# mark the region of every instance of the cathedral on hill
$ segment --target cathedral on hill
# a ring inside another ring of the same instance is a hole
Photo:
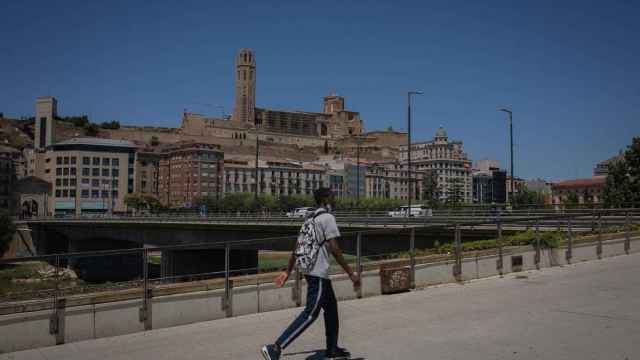
[[[344,98],[334,94],[324,97],[322,112],[292,111],[287,111],[256,107],[256,60],[254,52],[249,49],[241,49],[236,58],[235,67],[235,99],[234,112],[230,119],[224,119],[206,118],[199,114],[185,112],[182,121],[182,132],[189,135],[205,135],[243,140],[255,138],[257,132],[267,140],[272,142],[314,146],[321,146],[327,142],[362,134],[364,130],[363,122],[358,112],[346,110]]]

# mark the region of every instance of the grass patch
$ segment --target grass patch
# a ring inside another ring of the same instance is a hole
[[[45,277],[42,273],[50,267],[46,262],[28,262],[27,263],[7,264],[0,266],[0,296],[4,297],[16,293],[32,291],[53,289],[55,286],[55,279]]]
[[[148,261],[150,264],[159,265],[161,264],[161,256],[159,255],[149,255],[148,257]]]

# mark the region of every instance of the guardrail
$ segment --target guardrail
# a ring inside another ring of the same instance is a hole
[[[43,272],[34,272],[40,281],[33,281],[33,289],[1,294],[0,299],[0,315],[51,310],[50,333],[56,337],[56,343],[64,343],[64,323],[65,311],[75,307],[133,300],[140,300],[139,319],[145,330],[152,329],[152,299],[186,292],[205,291],[221,291],[221,310],[228,316],[233,316],[233,289],[251,285],[256,293],[257,309],[261,310],[260,297],[261,286],[272,280],[273,273],[284,266],[288,253],[265,252],[260,254],[257,267],[235,268],[231,262],[232,251],[252,245],[296,240],[293,236],[156,247],[56,254],[0,260],[0,265],[41,264]],[[416,267],[426,264],[442,263],[451,264],[453,277],[459,281],[465,280],[464,259],[496,256],[495,269],[501,276],[505,273],[504,257],[533,247],[535,267],[540,269],[542,260],[541,253],[544,249],[541,227],[546,223],[554,224],[564,234],[565,262],[572,263],[574,248],[579,245],[575,236],[576,225],[584,221],[595,224],[589,242],[595,243],[598,258],[602,257],[604,241],[608,239],[607,228],[613,224],[612,219],[621,220],[624,227],[616,236],[624,237],[624,252],[629,254],[633,228],[639,221],[640,209],[618,209],[610,211],[557,213],[551,214],[540,212],[532,216],[477,217],[470,219],[459,216],[442,223],[432,222],[424,223],[424,219],[407,218],[402,227],[370,229],[343,233],[343,237],[354,241],[356,248],[348,259],[358,274],[376,269],[391,262],[409,268],[412,289],[416,287]],[[224,271],[176,275],[164,275],[152,270],[158,267],[158,254],[166,250],[217,249],[224,252]],[[99,261],[106,258],[140,266],[138,278],[119,282],[92,284],[73,279],[69,270],[86,261]],[[426,227],[453,229],[455,236],[449,253],[437,253],[435,244],[425,248],[416,247],[416,232]],[[464,250],[464,233],[473,226],[491,225],[496,231],[496,247],[469,252]],[[527,244],[510,241],[502,234],[506,225],[527,223],[535,234],[535,240]],[[292,298],[296,305],[301,305],[303,281],[300,274],[295,274],[290,282]],[[393,244],[391,251],[376,252],[376,240]],[[388,235],[393,241],[375,239],[378,234]],[[332,264],[332,274],[340,272],[336,264]],[[136,221],[137,219],[110,219],[114,221]],[[364,296],[361,288],[356,294],[357,299]],[[340,215],[337,219],[351,219]]]

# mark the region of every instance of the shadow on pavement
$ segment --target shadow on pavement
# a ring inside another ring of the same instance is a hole
[[[310,354],[309,356],[304,359],[309,360],[323,360],[328,359],[324,357],[325,350],[323,349],[321,350],[315,350],[300,352],[283,354],[282,357],[287,357],[299,355]],[[366,360],[365,358],[359,357],[349,357],[348,360]]]

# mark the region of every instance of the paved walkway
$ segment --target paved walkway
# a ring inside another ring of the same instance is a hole
[[[398,295],[377,297],[340,303],[341,329],[340,342],[352,351],[354,359],[555,359],[588,359],[625,360],[640,359],[640,253],[563,267],[523,273],[476,281],[462,285],[446,285]],[[290,309],[121,336],[74,343],[53,347],[1,355],[0,359],[154,359],[261,359],[258,350],[260,344],[273,340],[300,309]],[[317,322],[286,351],[283,360],[323,358],[316,352],[324,346],[322,316]]]

